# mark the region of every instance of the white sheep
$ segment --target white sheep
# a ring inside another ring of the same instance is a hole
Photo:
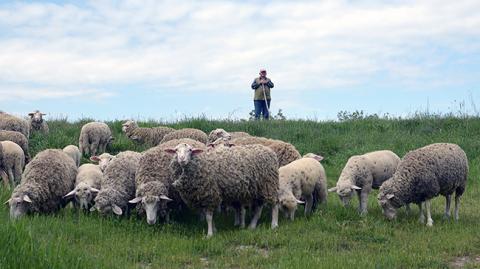
[[[355,192],[357,193],[359,200],[359,212],[364,216],[367,212],[367,208],[368,196],[372,189],[377,189],[381,186],[383,182],[390,178],[394,174],[401,159],[396,154],[388,150],[382,150],[369,153],[362,155],[354,156],[350,157],[347,163],[342,171],[335,187],[327,190],[331,192],[336,192],[339,196],[344,206],[348,205]]]
[[[35,111],[28,114],[29,118],[30,117],[29,121],[30,131],[39,131],[45,134],[49,134],[49,128],[47,123],[43,118],[46,114],[41,112],[38,110]]]
[[[87,155],[95,156],[98,152],[102,153],[105,152],[107,145],[111,143],[114,139],[112,135],[111,131],[107,124],[100,122],[91,122],[84,125],[81,130],[80,134],[79,143],[79,148],[82,155],[86,154]]]
[[[90,157],[90,161],[95,162],[93,163],[98,163],[100,170],[101,168],[102,173],[108,165],[115,157],[115,155],[112,155],[108,153],[104,153],[98,156],[94,156]]]
[[[78,147],[74,145],[69,145],[63,148],[63,152],[64,152],[72,158],[78,167],[80,166],[81,158],[82,156],[80,151]]]
[[[21,147],[15,143],[10,141],[2,141],[0,149],[1,153],[0,154],[1,158],[0,159],[0,170],[4,171],[2,174],[6,172],[12,186],[15,186],[21,182],[22,174],[23,169],[25,165],[25,156],[23,151]]]
[[[92,164],[84,164],[79,167],[77,176],[76,177],[75,188],[64,196],[65,199],[75,198],[74,206],[79,206],[81,209],[88,210],[91,208],[94,199],[96,195],[99,191],[103,178],[103,174],[98,165]]]

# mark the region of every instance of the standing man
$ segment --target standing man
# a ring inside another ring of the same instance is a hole
[[[270,79],[266,77],[267,73],[265,69],[261,69],[259,73],[259,77],[255,78],[251,86],[251,88],[255,91],[254,96],[255,118],[258,119],[260,118],[260,114],[262,114],[264,119],[269,119],[269,115],[270,105],[271,100],[270,89],[274,87],[273,83]]]

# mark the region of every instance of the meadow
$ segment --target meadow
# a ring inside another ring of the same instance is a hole
[[[150,226],[133,215],[129,218],[103,218],[94,213],[88,215],[76,214],[68,207],[53,215],[33,215],[14,222],[9,220],[7,205],[0,208],[0,268],[372,268],[449,268],[457,265],[472,268],[480,268],[480,193],[479,189],[480,163],[480,118],[472,117],[429,116],[406,119],[364,119],[339,122],[289,121],[252,122],[248,121],[214,121],[203,119],[189,119],[174,123],[140,122],[140,126],[154,126],[164,124],[175,128],[192,127],[208,132],[219,127],[232,131],[245,131],[255,135],[284,140],[294,144],[301,153],[313,152],[326,157],[322,162],[327,172],[329,188],[333,186],[349,156],[382,149],[391,149],[401,157],[408,151],[435,142],[458,143],[465,151],[469,159],[470,170],[467,188],[462,200],[459,223],[442,219],[445,200],[442,196],[435,199],[432,206],[434,226],[430,228],[418,223],[418,207],[415,206],[409,216],[401,209],[397,220],[390,222],[384,218],[376,200],[377,190],[369,198],[369,214],[365,217],[359,216],[356,209],[359,200],[354,199],[351,207],[343,208],[335,194],[330,194],[327,206],[320,207],[312,217],[305,217],[299,211],[294,222],[287,221],[281,214],[279,229],[270,230],[270,211],[265,209],[259,226],[255,231],[234,229],[232,215],[215,217],[218,233],[209,239],[205,239],[206,225],[193,213],[173,216],[173,223]],[[73,123],[63,120],[49,120],[50,133],[47,137],[36,133],[31,137],[30,148],[32,156],[45,148],[61,148],[69,144],[77,144],[81,126],[90,120],[86,119]],[[126,150],[142,151],[146,148],[134,144],[121,133],[121,121],[108,122],[116,138],[109,151],[114,153]],[[0,202],[9,199],[11,190],[0,188]]]

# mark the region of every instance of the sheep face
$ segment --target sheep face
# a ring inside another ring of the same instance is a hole
[[[40,112],[41,111],[35,110],[37,111],[28,114],[33,122],[39,123],[43,122],[43,116],[47,114],[45,114]]]
[[[126,133],[138,127],[138,125],[133,121],[130,120],[126,121],[126,122],[122,124],[122,130],[125,134]]]
[[[74,196],[77,203],[79,204],[80,208],[87,210],[91,208],[92,202],[95,197],[95,196],[99,191],[98,189],[94,188],[83,182],[80,182],[73,191],[64,196],[64,198],[68,198],[68,197],[73,195]]]
[[[171,199],[164,195],[156,196],[148,195],[150,196],[138,197],[128,202],[133,204],[141,202],[146,214],[147,219],[147,223],[151,225],[155,224],[157,221],[157,217],[158,213],[161,208],[165,208],[167,202],[171,201]]]
[[[95,206],[90,209],[90,211],[94,211],[96,210],[102,215],[107,215],[113,213],[119,216],[123,214],[123,210],[116,204],[107,197],[107,195],[99,196],[103,194],[99,194],[95,199]],[[111,191],[113,190],[108,190]]]
[[[93,156],[89,159],[93,162],[98,163],[99,167],[101,170],[103,172],[111,161],[116,157],[108,153],[104,153],[98,156]]]
[[[223,129],[219,129],[221,128],[214,130],[213,133],[217,138],[224,138],[229,140],[231,139],[231,135]]]
[[[389,220],[394,220],[396,217],[397,211],[393,204],[391,200],[394,196],[393,194],[389,194],[379,193],[378,198],[378,202],[382,209],[384,216]]]
[[[292,193],[282,192],[281,192],[278,199],[280,205],[280,209],[284,212],[286,217],[292,219],[297,209],[298,204],[304,204],[304,202],[297,199]]]
[[[186,166],[192,159],[192,157],[203,152],[203,149],[201,149],[193,148],[192,146],[185,143],[181,143],[174,148],[172,149],[165,149],[165,152],[174,155],[175,160],[182,166]]]
[[[345,184],[343,184],[341,180],[337,184],[337,186],[328,190],[330,192],[336,192],[338,195],[341,201],[344,206],[348,206],[356,190],[361,190],[361,188],[357,186],[353,185],[349,183]]]
[[[29,209],[29,204],[32,203],[32,202],[28,195],[20,194],[22,195],[16,195],[7,201],[10,207],[10,218],[13,219],[17,219],[24,215],[28,213]]]

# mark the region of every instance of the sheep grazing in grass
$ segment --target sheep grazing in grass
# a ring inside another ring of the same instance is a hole
[[[30,131],[35,132],[35,131],[40,132],[44,134],[48,134],[49,132],[49,128],[47,123],[43,118],[46,114],[39,111],[40,110],[35,110],[35,111],[28,114],[29,118],[30,117],[29,121]]]
[[[71,157],[74,161],[77,167],[81,166],[80,165],[82,155],[78,147],[74,145],[69,145],[63,148],[63,152],[64,152]]]
[[[426,226],[432,226],[433,222],[430,211],[430,200],[439,195],[446,196],[445,218],[450,218],[451,195],[455,192],[455,202],[454,219],[458,220],[458,215],[460,199],[465,190],[469,167],[467,157],[464,151],[456,144],[441,143],[433,144],[411,151],[404,156],[392,178],[388,180],[380,187],[380,191],[378,195],[378,201],[383,210],[385,217],[390,220],[396,218],[396,210],[404,205],[411,203],[415,203],[419,205],[420,211],[420,220],[423,224],[425,221],[424,211],[426,211],[427,219]]]
[[[175,131],[175,129],[168,127],[155,127],[151,128],[139,127],[137,123],[131,120],[129,120],[122,124],[122,131],[126,134],[128,138],[140,144],[145,144],[149,146],[155,146],[160,144],[165,135]]]
[[[279,192],[278,201],[281,209],[285,212],[287,217],[293,220],[297,206],[297,204],[305,204],[305,215],[309,214],[315,209],[318,202],[322,203],[326,203],[327,199],[327,179],[325,170],[318,160],[324,158],[314,154],[308,154],[312,157],[307,157],[294,161],[289,164],[279,168]],[[303,198],[305,202],[301,201]]]
[[[168,141],[176,139],[188,138],[201,142],[201,143],[206,144],[208,139],[208,136],[202,131],[197,129],[189,128],[183,128],[185,129],[176,130],[164,136],[164,137],[161,142],[162,143],[168,142]]]
[[[29,162],[31,158],[29,152],[29,142],[27,138],[22,133],[14,131],[9,131],[1,130],[0,133],[0,141],[11,141],[15,143],[21,147],[24,153],[25,157],[25,163]]]
[[[169,168],[172,156],[164,151],[168,148],[173,148],[182,143],[188,144],[196,148],[205,149],[206,147],[203,143],[187,138],[175,139],[159,145],[148,150],[143,153],[136,174],[136,197],[129,202],[137,205],[140,212],[145,211],[148,225],[157,223],[157,215],[159,214],[166,219],[167,223],[169,220],[169,214],[170,208],[177,206],[181,203],[181,199],[178,193],[172,186],[175,176]]]
[[[278,161],[274,152],[270,149],[261,145],[253,145],[215,148],[207,151],[199,148],[195,148],[188,144],[182,143],[173,148],[165,149],[166,152],[174,155],[170,166],[176,177],[173,185],[179,193],[184,202],[190,207],[204,211],[208,226],[207,237],[212,236],[214,228],[213,219],[213,212],[223,203],[236,209],[242,228],[245,224],[245,209],[248,205],[253,207],[253,215],[249,228],[254,229],[260,217],[264,203],[275,205],[272,214],[272,228],[278,220],[277,196],[278,192]]]
[[[13,116],[4,112],[0,112],[0,130],[15,131],[22,133],[26,138],[29,138],[30,130],[29,122],[27,120]]]
[[[103,179],[100,190],[94,200],[95,204],[90,210],[92,211],[97,210],[104,216],[113,212],[115,215],[129,214],[129,207],[128,201],[135,197],[135,174],[138,167],[141,154],[136,152],[128,151],[117,154],[105,169]]]
[[[1,155],[2,155],[0,167],[8,176],[11,186],[15,186],[20,183],[23,169],[25,165],[25,158],[24,153],[21,147],[15,143],[10,141],[2,141],[0,144],[2,145],[1,149],[2,151]]]
[[[65,199],[69,199],[73,198],[75,206],[85,210],[89,210],[93,204],[93,200],[99,191],[103,178],[103,174],[98,165],[92,164],[84,164],[79,167],[74,189],[68,193],[64,197]]]
[[[245,132],[228,132],[223,129],[219,128],[214,130],[213,130],[209,133],[208,138],[208,143],[211,143],[215,141],[220,138],[224,138],[229,140],[238,138],[243,137],[248,137],[251,135]]]
[[[91,122],[84,125],[81,130],[80,134],[79,143],[79,148],[82,155],[89,155],[94,156],[98,153],[102,153],[105,152],[106,148],[109,143],[114,140],[110,129],[107,124],[100,122]]]
[[[243,145],[260,144],[268,147],[272,149],[276,154],[279,162],[279,166],[283,166],[289,164],[289,163],[299,159],[302,157],[295,147],[291,144],[283,141],[264,138],[258,137],[242,137],[231,140],[231,144],[236,145]]]
[[[337,193],[344,206],[348,205],[355,192],[357,193],[359,200],[359,212],[363,215],[367,214],[367,208],[368,196],[372,189],[378,189],[382,184],[385,181],[394,174],[401,159],[394,153],[387,150],[382,150],[369,153],[362,155],[354,156],[350,157],[347,163],[342,171],[335,187],[328,190],[328,191]]]
[[[73,160],[61,150],[47,149],[37,154],[26,167],[22,177],[21,183],[15,188],[10,198],[7,202],[10,206],[10,217],[14,219],[18,218],[26,214],[37,213],[52,213],[64,207],[66,203],[63,198],[64,194],[71,190],[74,185],[77,172],[77,168]]]
[[[115,156],[108,153],[104,153],[98,156],[94,156],[90,157],[90,161],[95,162],[93,163],[98,163],[99,167],[100,168],[102,172],[104,172],[109,163],[113,160]]]

